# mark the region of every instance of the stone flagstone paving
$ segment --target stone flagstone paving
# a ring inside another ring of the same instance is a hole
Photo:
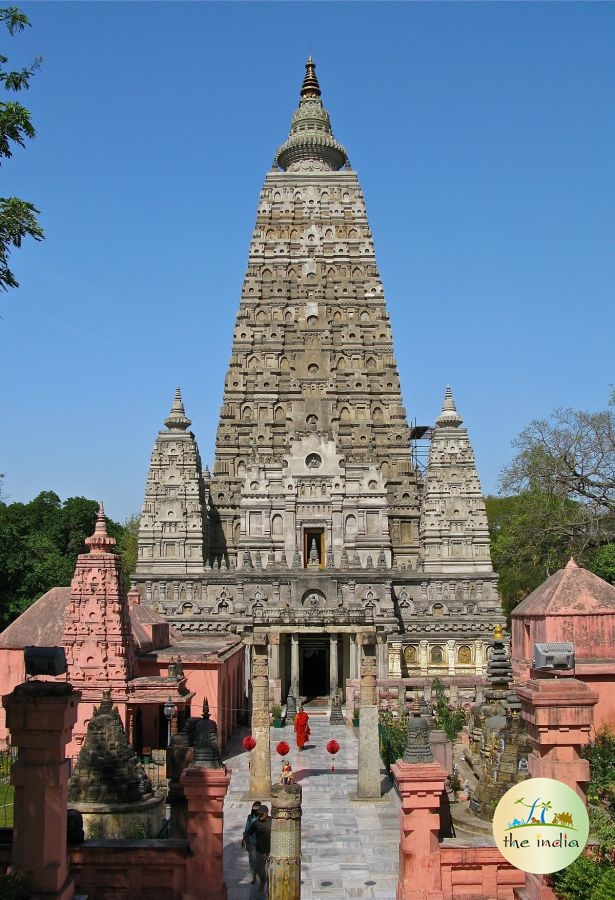
[[[275,783],[283,762],[274,750],[278,742],[284,739],[291,747],[289,757],[297,783],[303,787],[302,808],[302,900],[331,900],[350,897],[395,900],[398,871],[399,837],[399,799],[390,778],[382,767],[383,795],[381,801],[358,801],[351,798],[356,795],[358,743],[356,734],[350,726],[329,726],[328,713],[312,712],[309,708],[311,735],[309,742],[301,753],[296,747],[292,726],[271,730],[272,777]],[[248,763],[249,756],[240,743],[249,731],[243,729],[230,746],[225,762],[232,770],[232,777],[224,808],[224,868],[229,900],[255,900],[264,896],[251,884],[247,853],[240,847],[243,827],[252,802],[247,795],[249,783]],[[331,758],[324,747],[332,737],[342,746],[335,759],[335,772],[331,773]],[[270,805],[269,798],[258,798]]]

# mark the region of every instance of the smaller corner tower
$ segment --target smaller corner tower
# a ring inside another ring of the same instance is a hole
[[[496,577],[491,564],[487,516],[473,451],[466,428],[461,428],[463,420],[457,411],[451,389],[447,386],[442,410],[437,419],[431,443],[423,496],[420,535],[424,573],[457,574],[479,574],[491,575],[495,585]]]
[[[206,491],[198,448],[194,435],[189,429],[192,421],[186,416],[180,389],[177,387],[169,416],[164,421],[165,429],[159,432],[152,453],[139,527],[138,554],[135,581],[145,585],[145,600],[158,603],[164,612],[165,601],[181,598],[166,597],[164,585],[167,577],[190,579],[204,575],[204,547],[206,540]]]

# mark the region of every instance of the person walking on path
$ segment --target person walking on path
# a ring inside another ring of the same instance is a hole
[[[296,743],[299,750],[302,750],[306,742],[310,736],[309,721],[309,717],[301,705],[295,718],[294,727],[296,735]]]
[[[250,825],[248,835],[255,834],[256,848],[255,854],[256,860],[256,873],[259,879],[259,891],[263,892],[268,879],[267,868],[267,864],[270,853],[271,839],[271,827],[272,821],[269,815],[269,811],[267,805],[261,805],[258,811],[258,815],[254,822]]]
[[[250,830],[251,825],[257,820],[261,805],[261,801],[255,801],[252,805],[251,810],[246,820],[243,833],[242,845],[248,852],[249,865],[252,876],[252,884],[256,883],[257,873],[256,844],[256,835]]]

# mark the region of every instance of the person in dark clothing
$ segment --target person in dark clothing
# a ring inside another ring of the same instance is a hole
[[[254,834],[256,837],[256,848],[255,852],[256,862],[256,872],[259,879],[259,891],[264,891],[265,886],[268,877],[267,872],[267,864],[270,853],[271,839],[271,825],[272,821],[269,815],[269,811],[267,805],[261,805],[258,813],[258,817],[250,826],[248,830],[248,835]]]
[[[248,851],[249,864],[252,876],[252,884],[256,883],[257,873],[256,848],[256,837],[255,833],[250,833],[250,827],[257,819],[262,805],[260,801],[254,801],[251,811],[246,820],[243,833],[242,846]]]

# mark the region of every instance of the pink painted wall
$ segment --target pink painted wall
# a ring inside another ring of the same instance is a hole
[[[25,679],[24,655],[22,649],[5,649],[0,651],[0,697],[11,693],[16,685],[22,683]],[[0,744],[4,745],[8,740],[9,736],[6,724],[6,711],[0,704]]]
[[[512,614],[512,631],[511,662],[516,685],[530,679],[531,665],[535,643],[569,641],[575,643],[575,676],[598,693],[599,698],[594,715],[594,726],[596,730],[607,724],[615,727],[615,612],[601,615],[563,614],[540,616]]]

